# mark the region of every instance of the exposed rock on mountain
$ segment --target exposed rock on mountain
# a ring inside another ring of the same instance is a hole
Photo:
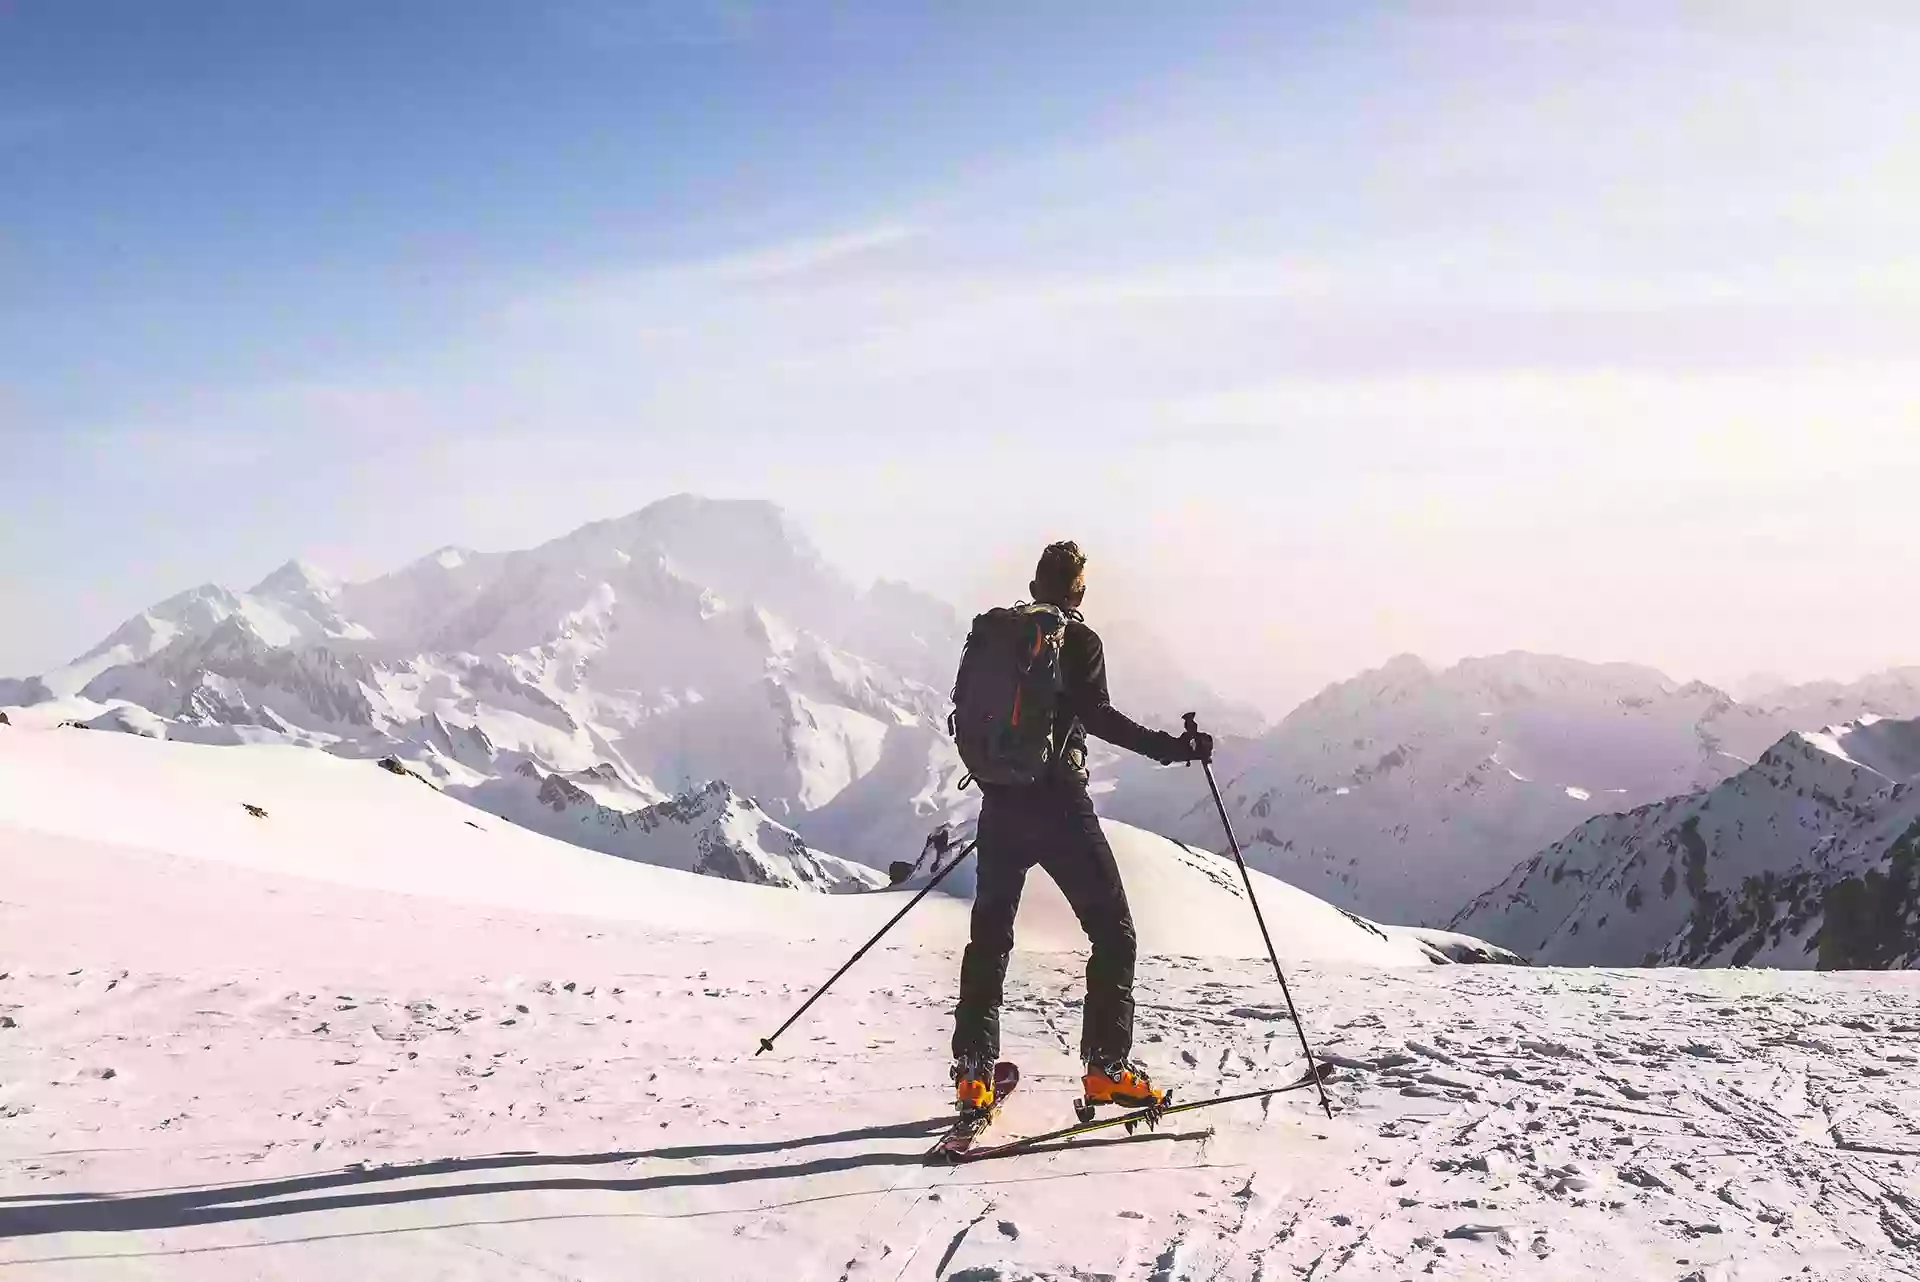
[[[1920,954],[1920,721],[1870,718],[1820,732],[1790,732],[1740,773],[1714,787],[1589,821],[1522,864],[1458,915],[1457,927],[1510,946],[1544,964],[1647,965],[1755,965],[1833,968],[1913,966]]]

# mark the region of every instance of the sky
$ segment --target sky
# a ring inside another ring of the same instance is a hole
[[[533,0],[346,5],[306,0],[0,0],[0,674],[35,673],[77,655],[147,604],[204,580],[244,587],[296,553],[348,579],[373,576],[442,545],[519,548],[681,490],[781,502],[852,577],[904,579],[971,609],[1019,594],[1040,544],[1072,536],[1093,556],[1089,615],[1152,629],[1196,676],[1272,711],[1402,651],[1441,661],[1516,648],[1653,663],[1679,678],[1842,677],[1920,658],[1920,147],[1920,13],[1910,5],[1787,2],[1139,4]]]

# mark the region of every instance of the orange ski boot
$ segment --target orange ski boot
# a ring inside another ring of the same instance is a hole
[[[1129,1108],[1158,1108],[1166,1101],[1169,1092],[1155,1088],[1146,1071],[1131,1061],[1124,1060],[1102,1065],[1088,1064],[1083,1080],[1083,1098],[1076,1102],[1076,1113],[1089,1121],[1097,1105],[1114,1105]]]
[[[981,1112],[992,1108],[995,1100],[995,1077],[993,1061],[957,1060],[952,1068],[956,1105],[962,1112]]]

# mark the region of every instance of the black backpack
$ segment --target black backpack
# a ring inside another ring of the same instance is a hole
[[[1061,653],[1068,617],[1058,606],[1038,603],[997,608],[977,616],[967,637],[953,692],[955,710],[948,721],[962,760],[975,781],[992,785],[1026,785],[1044,781],[1054,764],[1056,727],[1063,687]]]

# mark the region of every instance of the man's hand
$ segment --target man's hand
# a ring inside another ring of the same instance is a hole
[[[1196,715],[1190,711],[1183,716],[1185,732],[1179,739],[1181,755],[1174,759],[1190,763],[1197,760],[1207,764],[1211,762],[1214,744],[1212,736],[1198,729]]]
[[[1162,736],[1163,750],[1157,755],[1162,764],[1172,765],[1197,761],[1211,763],[1214,742],[1212,736],[1196,729],[1179,736],[1168,734]]]

